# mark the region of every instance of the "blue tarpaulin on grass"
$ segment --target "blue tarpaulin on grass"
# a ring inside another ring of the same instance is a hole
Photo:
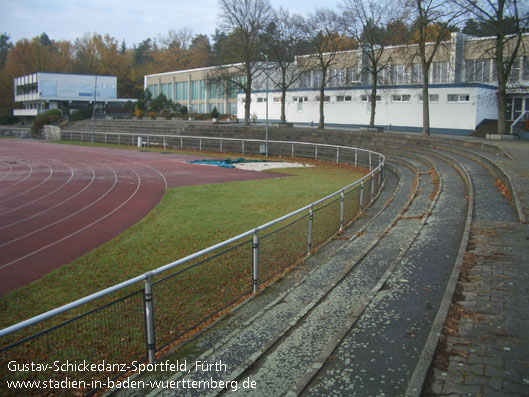
[[[217,160],[205,159],[190,161],[187,163],[194,164],[198,164],[213,165],[225,168],[235,168],[234,164],[245,163],[267,162],[267,160],[252,160],[241,158],[231,159]]]

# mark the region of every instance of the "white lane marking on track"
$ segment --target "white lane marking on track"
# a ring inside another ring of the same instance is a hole
[[[21,162],[25,165],[29,167],[30,171],[24,178],[13,184],[9,186],[3,187],[5,188],[0,189],[0,192],[2,192],[15,186],[24,181],[30,177],[33,171],[31,164],[25,162]]]
[[[49,174],[46,179],[43,180],[38,184],[28,189],[13,196],[11,196],[3,200],[0,200],[0,204],[6,201],[11,200],[27,193],[37,188],[48,181],[53,175],[54,172],[52,168],[49,164],[45,164],[49,169]],[[0,214],[1,215],[13,211],[11,210]],[[38,199],[31,201],[34,202],[38,200]],[[23,207],[22,205],[21,207],[17,207],[16,209]]]
[[[1,181],[5,179],[11,175],[13,169],[11,165],[9,163],[5,162],[5,165],[7,165],[9,170],[5,175],[0,178],[0,182]]]
[[[108,213],[104,216],[72,233],[71,234],[60,239],[26,255],[11,262],[0,266],[0,269],[2,269],[27,258],[40,252],[52,246],[62,242],[78,234],[99,222],[105,219],[110,216],[117,211],[122,207],[128,203],[136,194],[141,186],[141,177],[133,168],[127,167],[131,169],[136,175],[138,180],[137,184],[136,189],[126,201],[112,211]]]
[[[0,248],[30,236],[48,228],[66,220],[78,214],[97,203],[112,191],[118,182],[118,178],[117,174],[114,169],[111,169],[114,174],[114,181],[111,187],[102,195],[96,200],[87,205],[80,209],[72,213],[67,216],[57,220],[49,224],[24,235],[14,239],[6,242],[2,244],[0,244]]]
[[[29,220],[33,218],[41,215],[49,211],[62,205],[76,197],[82,193],[90,186],[91,186],[95,179],[95,173],[93,168],[89,168],[92,174],[90,182],[83,188],[79,191],[73,195],[58,203],[40,212],[34,214],[30,216],[19,220],[10,224],[0,227],[0,230],[3,230],[7,228]],[[76,172],[73,172],[70,178],[65,183],[55,190],[46,195],[39,198],[39,200],[46,197],[50,194],[56,192],[70,182]],[[74,170],[69,167],[72,171]]]

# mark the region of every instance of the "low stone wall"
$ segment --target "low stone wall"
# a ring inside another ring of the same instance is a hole
[[[44,135],[46,140],[60,140],[61,138],[61,128],[58,126],[49,125],[45,125],[44,128]]]

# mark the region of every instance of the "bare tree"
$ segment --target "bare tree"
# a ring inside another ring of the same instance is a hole
[[[450,24],[458,18],[461,14],[452,6],[454,5],[444,0],[409,0],[408,5],[414,20],[415,35],[412,41],[417,45],[418,53],[413,55],[420,59],[423,78],[422,86],[423,108],[423,134],[429,136],[430,132],[429,93],[429,74],[430,68],[438,51],[442,46],[443,42],[449,39],[450,35]]]
[[[336,60],[338,52],[342,49],[342,38],[340,30],[341,26],[339,17],[334,11],[327,9],[318,9],[309,19],[306,25],[306,30],[307,38],[310,43],[311,50],[311,54],[303,58],[298,58],[298,62],[302,60],[309,63],[304,65],[305,68],[311,68],[318,73],[319,98],[319,118],[318,129],[324,129],[324,114],[325,88],[332,78],[329,72],[332,67],[336,65]]]
[[[462,10],[476,19],[494,33],[493,45],[482,49],[483,55],[487,54],[495,60],[496,73],[498,86],[497,93],[498,117],[498,134],[507,134],[507,122],[506,118],[507,102],[507,90],[513,67],[521,51],[523,44],[522,34],[529,26],[529,11],[526,3],[522,7],[522,0],[485,0],[455,0]]]
[[[187,26],[182,28],[177,31],[173,30],[170,30],[165,37],[160,35],[158,41],[162,44],[162,48],[177,48],[181,50],[187,50],[191,44],[193,37],[193,29]]]
[[[239,59],[234,59],[237,63],[222,71],[221,79],[225,80],[241,89],[245,94],[245,123],[250,124],[250,110],[252,83],[255,77],[262,72],[262,58],[261,37],[273,14],[272,8],[268,0],[220,0],[222,28],[229,33],[233,44],[231,48],[234,56]]]
[[[370,107],[371,105],[370,127],[374,127],[375,123],[377,90],[380,77],[383,71],[388,69],[392,61],[392,51],[388,51],[387,47],[394,41],[390,31],[386,28],[391,21],[399,19],[398,10],[402,10],[398,1],[390,0],[344,0],[343,9],[344,26],[349,35],[358,42],[364,58],[367,62],[363,64],[363,71],[369,73],[371,82]]]
[[[275,86],[281,90],[281,123],[286,123],[285,107],[287,90],[297,82],[305,71],[302,65],[296,65],[296,55],[299,55],[304,42],[304,36],[303,27],[305,24],[304,18],[297,14],[290,14],[288,10],[281,8],[276,13],[273,21],[268,27],[265,36],[266,52],[271,60],[278,69],[278,73],[269,73],[269,76]]]

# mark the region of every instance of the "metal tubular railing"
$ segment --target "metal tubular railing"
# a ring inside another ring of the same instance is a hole
[[[381,154],[362,149],[343,146],[302,142],[268,141],[270,155],[304,156],[341,163],[366,166],[371,171],[360,179],[325,197],[299,209],[246,232],[146,273],[73,302],[1,330],[0,366],[4,379],[8,379],[7,364],[11,362],[41,361],[46,362],[79,361],[98,362],[153,361],[157,351],[190,332],[245,296],[257,292],[258,287],[281,272],[285,267],[310,254],[313,249],[341,230],[368,206],[381,189],[385,159]],[[215,150],[243,151],[247,154],[259,153],[263,140],[188,136],[151,135],[144,141],[153,146]],[[147,135],[96,132],[95,142],[134,144]],[[121,371],[83,372],[87,390],[106,387],[97,379],[120,376]],[[70,131],[63,134],[63,138],[84,140],[86,133]],[[55,371],[48,376],[58,378],[68,374]],[[3,390],[4,384],[0,390],[13,394],[17,390]]]
[[[510,130],[510,134],[513,135],[517,135],[524,129],[526,125],[526,121],[529,120],[529,111],[525,111],[520,114],[520,115],[511,125]]]

